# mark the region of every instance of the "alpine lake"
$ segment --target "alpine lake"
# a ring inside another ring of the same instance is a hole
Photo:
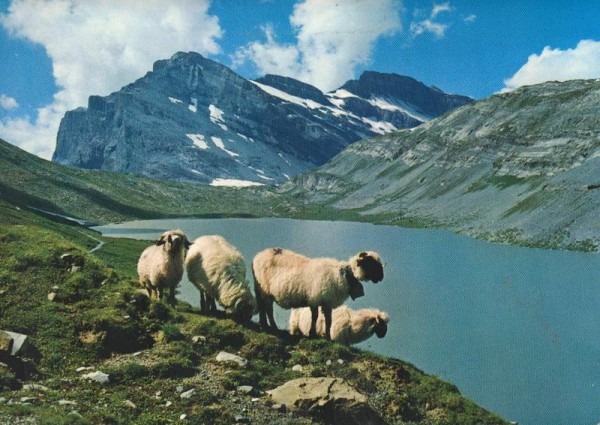
[[[134,221],[94,228],[106,236],[154,240],[165,230],[179,228],[192,240],[201,235],[220,234],[241,251],[246,261],[248,281],[253,289],[251,266],[253,255],[268,247],[284,247],[312,257],[326,256],[344,260],[363,250],[373,250],[379,253],[386,264],[384,280],[376,284],[364,282],[365,296],[345,303],[352,308],[377,308],[390,313],[388,334],[382,340],[374,336],[356,347],[410,362],[424,371],[456,384],[461,392],[484,407],[520,424],[598,424],[600,420],[600,254],[544,250],[488,243],[440,230],[414,229],[335,221],[309,221],[269,218],[264,219],[173,219]],[[199,306],[199,293],[185,277],[179,287],[179,298]],[[287,328],[288,311],[276,309],[275,318],[280,328]]]

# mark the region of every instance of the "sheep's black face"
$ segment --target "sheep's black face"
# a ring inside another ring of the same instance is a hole
[[[383,279],[384,275],[383,266],[379,260],[370,255],[366,253],[361,253],[357,262],[358,266],[363,270],[366,278],[374,283],[377,283]]]
[[[181,248],[183,241],[182,237],[181,237],[177,235],[173,236],[169,235],[168,237],[168,241],[170,244],[170,252],[178,252]]]
[[[377,320],[377,322],[374,328],[374,331],[378,338],[384,338],[387,333],[387,324],[385,321],[381,320]]]

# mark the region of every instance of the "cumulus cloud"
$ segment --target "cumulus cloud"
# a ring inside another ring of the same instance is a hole
[[[434,5],[428,18],[418,21],[413,21],[410,26],[410,31],[414,38],[415,37],[422,35],[426,33],[430,33],[436,36],[436,38],[443,38],[450,25],[434,21],[441,13],[454,11],[454,8],[449,3],[435,4]]]
[[[252,62],[260,73],[272,73],[292,77],[316,86],[325,91],[336,88],[352,77],[357,66],[368,62],[376,41],[382,36],[393,34],[401,28],[399,13],[400,7],[396,0],[341,0],[336,2],[324,0],[303,0],[295,5],[289,21],[296,33],[296,42],[292,44],[282,44],[277,41],[272,27],[268,25],[263,28],[266,38],[266,42],[254,41],[238,49],[232,59],[235,68],[246,62]]]
[[[58,90],[51,104],[39,109],[36,118],[27,117],[0,122],[0,136],[35,154],[49,159],[54,149],[56,135],[60,121],[66,110],[86,105],[88,96],[93,94],[106,95],[142,76],[150,70],[155,60],[169,57],[177,51],[194,51],[204,54],[214,54],[220,51],[217,40],[223,35],[217,18],[208,14],[209,0],[131,0],[125,1],[103,0],[12,0],[6,15],[0,15],[0,23],[12,36],[28,40],[43,46],[52,62],[54,76]]]
[[[19,105],[17,101],[13,98],[4,94],[0,94],[0,108],[7,110],[15,109],[19,107]]]
[[[504,81],[505,87],[502,91],[509,91],[524,85],[530,85],[554,80],[561,81],[576,79],[591,79],[600,77],[600,42],[592,40],[581,40],[575,48],[564,50],[556,49],[546,46],[540,54],[532,54],[524,65],[511,77]]]

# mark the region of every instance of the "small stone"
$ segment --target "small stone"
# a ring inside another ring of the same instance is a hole
[[[55,291],[59,290],[59,286],[56,285],[52,287],[53,291]]]
[[[0,331],[0,352],[4,352],[10,354],[12,351],[12,349],[14,341],[12,337],[7,333],[3,331]]]
[[[196,390],[195,389],[191,389],[187,391],[180,394],[180,398],[184,399],[188,399],[195,395],[196,394]]]
[[[248,385],[243,385],[245,386],[241,386],[237,387],[237,391],[240,392],[248,394],[252,393],[254,389],[253,387]]]
[[[234,418],[236,423],[247,423],[248,421],[248,420],[245,416],[241,415],[235,415],[235,417]]]
[[[257,402],[261,399],[257,397],[255,397],[251,399],[252,402],[255,403],[253,402]]]
[[[171,401],[167,401],[165,404],[165,407],[170,407],[173,403]]]
[[[0,295],[4,295],[6,292],[6,290],[0,290]]]
[[[65,262],[71,262],[74,258],[73,254],[67,253],[62,255],[61,255],[60,259]]]
[[[340,359],[337,360],[338,364],[340,364],[340,365],[344,364],[344,360]]]
[[[331,360],[327,360],[326,363],[327,366],[329,366],[333,363],[332,362]]]
[[[272,407],[272,409],[277,411],[280,412],[284,412],[286,411],[286,407],[285,404],[274,404]]]
[[[205,336],[193,336],[192,339],[193,344],[206,343],[207,339]]]
[[[160,398],[161,394],[162,396],[162,391],[157,391],[155,394],[155,398]]]
[[[229,353],[222,351],[221,352],[220,351],[215,359],[219,362],[234,362],[238,364],[239,366],[244,367],[247,365],[248,361],[245,359],[239,356]]]
[[[0,397],[0,403],[4,403],[6,400],[6,398],[2,397]]]
[[[63,406],[68,405],[73,405],[71,406],[77,405],[77,402],[70,400],[62,399],[58,401],[58,404]]]
[[[33,404],[33,403],[37,402],[38,398],[36,397],[21,397],[20,399],[21,403]]]
[[[47,295],[47,299],[50,301],[52,301],[56,298],[57,294],[54,292],[52,292]]]
[[[181,386],[177,386],[176,389],[177,392],[182,392],[184,388],[184,387],[180,385]]]
[[[132,356],[136,357],[141,355],[143,352],[144,351],[138,351],[134,353],[133,352]]]
[[[292,367],[292,371],[301,372],[303,369],[302,365],[298,364],[297,364]]]
[[[100,371],[95,371],[97,372],[93,372],[83,375],[82,374],[82,378],[91,380],[97,382],[101,384],[105,384],[109,382],[109,375]]]
[[[180,420],[185,420],[187,416],[186,414],[182,414],[181,416],[180,414]]]
[[[92,367],[80,367],[76,369],[76,372],[81,372],[87,370],[91,370],[94,368]]]
[[[35,390],[45,392],[49,391],[49,388],[39,384],[25,384],[27,385],[23,385],[23,390]]]
[[[133,402],[129,400],[126,400],[122,403],[127,407],[132,408],[134,409],[138,407]]]
[[[0,338],[3,335],[8,335],[8,337],[12,338],[13,342],[12,347],[10,354],[13,356],[25,353],[29,347],[29,339],[27,335],[9,331],[0,331]]]

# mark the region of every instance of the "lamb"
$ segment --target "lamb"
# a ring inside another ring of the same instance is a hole
[[[235,320],[245,322],[249,321],[256,311],[256,301],[250,290],[246,277],[246,267],[242,254],[232,245],[221,236],[217,235],[211,236],[202,236],[195,240],[192,247],[188,253],[185,263],[188,278],[200,291],[201,312],[207,312],[216,311],[215,299]]]
[[[163,291],[167,288],[170,290],[168,300],[173,303],[175,299],[175,289],[182,278],[185,253],[191,244],[186,236],[182,231],[177,229],[164,232],[154,244],[146,248],[142,253],[139,259],[137,268],[140,284],[146,288],[149,297],[152,298],[154,294],[160,301],[163,297]]]
[[[316,323],[320,305],[325,318],[325,337],[331,340],[332,309],[341,305],[349,296],[354,299],[365,294],[361,282],[369,280],[376,283],[384,279],[383,266],[379,255],[372,251],[358,253],[347,261],[340,261],[329,258],[318,258],[312,259],[283,248],[269,248],[257,254],[253,261],[253,273],[261,326],[267,327],[267,316],[273,329],[277,329],[273,316],[273,301],[285,309],[304,307],[310,307],[312,318],[309,336],[316,336]]]
[[[375,333],[378,338],[383,338],[387,332],[387,325],[389,318],[388,313],[375,309],[365,309],[353,310],[343,305],[332,310],[331,340],[347,345],[356,344],[369,338]],[[311,313],[310,308],[292,309],[289,320],[289,331],[292,336],[298,334],[308,336],[310,332],[311,320]],[[325,326],[323,314],[319,314],[317,322],[317,334],[321,336],[325,335]]]

